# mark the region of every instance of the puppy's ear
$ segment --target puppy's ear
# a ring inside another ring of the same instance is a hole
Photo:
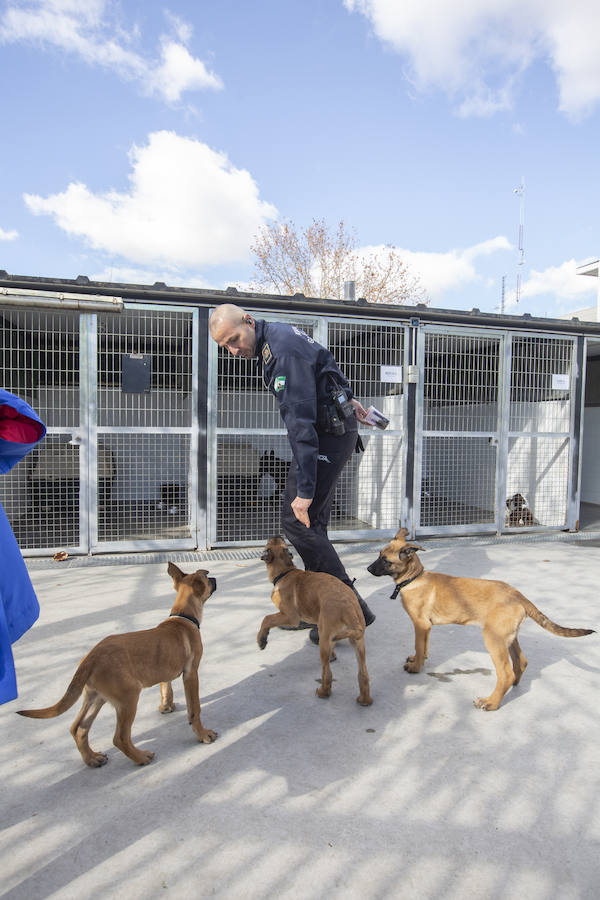
[[[405,539],[408,534],[408,529],[404,528],[400,528],[396,534],[395,539],[398,540],[405,540]]]
[[[401,548],[399,552],[399,557],[402,558],[410,557],[416,554],[417,551],[421,551],[424,549],[417,545],[407,545]]]
[[[206,576],[204,570],[200,570],[194,573],[193,580],[193,586],[194,594],[199,598],[206,593],[208,586]]]
[[[170,562],[168,564],[168,573],[174,581],[174,587],[177,591],[180,581],[186,576],[174,563]]]
[[[285,550],[285,554],[289,560],[291,563],[293,559],[293,554],[286,546]]]
[[[266,548],[263,552],[260,557],[261,560],[267,563],[271,562],[273,558],[273,552],[270,548]]]

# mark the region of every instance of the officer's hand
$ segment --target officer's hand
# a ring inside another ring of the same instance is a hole
[[[350,400],[354,407],[356,417],[358,421],[365,425],[371,426],[370,422],[365,421],[365,419],[367,412],[362,405],[357,399],[353,398]]]
[[[312,502],[312,498],[308,499],[301,498],[297,496],[291,504],[292,511],[297,519],[308,528],[310,528],[310,520],[308,514],[308,510]]]

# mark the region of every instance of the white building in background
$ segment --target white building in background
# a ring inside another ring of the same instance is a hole
[[[587,363],[584,408],[584,422],[582,448],[581,481],[581,502],[586,503],[600,504],[600,456],[597,451],[600,444],[600,341],[588,340]],[[581,321],[600,322],[600,259],[591,259],[576,268],[577,274],[597,278],[597,306],[574,311],[564,318],[576,317]]]
[[[577,267],[576,271],[578,275],[590,276],[598,278],[597,285],[597,301],[596,306],[589,307],[573,311],[567,315],[560,317],[566,319],[576,317],[581,321],[600,322],[600,279],[599,275],[600,267],[600,260],[596,259],[591,259]]]

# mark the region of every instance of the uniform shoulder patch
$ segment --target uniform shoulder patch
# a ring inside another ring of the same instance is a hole
[[[262,349],[262,356],[264,364],[267,365],[272,361],[273,355],[270,347],[268,343],[264,343]]]
[[[278,392],[285,389],[286,383],[286,376],[277,376],[274,381],[274,392]]]

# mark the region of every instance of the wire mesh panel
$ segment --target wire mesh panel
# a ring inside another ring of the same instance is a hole
[[[462,526],[466,524],[495,524],[496,495],[497,448],[488,438],[456,435],[446,437],[425,435],[422,455],[424,475],[421,480],[420,513],[420,526],[427,527]]]
[[[499,416],[501,392],[501,355],[503,344],[501,335],[474,331],[455,333],[433,328],[424,330],[420,337],[420,352],[422,379],[419,408],[421,427],[417,436],[418,460],[415,487],[415,508],[418,512],[416,525],[422,530],[436,531],[445,530],[461,531],[488,530],[494,527],[497,518],[496,497],[498,470]]]
[[[570,463],[572,376],[574,344],[571,338],[551,338],[540,336],[512,335],[508,452],[507,458],[505,527],[510,530],[537,526],[566,527],[567,521]]]
[[[95,440],[92,458],[97,514],[92,523],[92,546],[104,549],[109,545],[156,546],[193,546],[195,537],[196,495],[196,387],[194,367],[194,312],[135,305],[121,313],[99,316],[97,331],[97,374]]]
[[[403,326],[360,321],[330,321],[328,325],[328,346],[349,381],[355,395],[365,407],[374,406],[390,421],[385,433],[378,429],[360,426],[359,430],[365,449],[364,453],[355,454],[345,468],[337,485],[329,530],[349,537],[349,531],[364,537],[373,529],[389,530],[397,527],[402,514],[404,477],[403,441],[405,408],[404,397],[404,357],[405,331]]]
[[[81,452],[73,438],[80,424],[80,325],[78,313],[11,307],[0,311],[0,382],[4,388],[25,400],[34,408],[48,429],[45,440],[10,472],[0,478],[0,499],[23,551],[53,551],[61,549],[85,549],[81,532],[80,518]]]
[[[216,475],[214,538],[216,543],[261,541],[280,531],[281,493],[285,485],[292,454],[276,402],[264,387],[261,376],[254,362],[230,355],[219,347],[217,355],[215,471]],[[397,527],[401,509],[404,472],[402,457],[402,436],[404,416],[403,377],[404,330],[402,326],[374,324],[370,322],[329,321],[324,339],[352,385],[355,394],[365,406],[374,405],[391,420],[385,434],[368,428],[362,429],[365,454],[355,454],[344,470],[337,485],[330,522],[330,531],[344,536]],[[316,338],[315,320],[281,317]]]
[[[97,518],[98,542],[133,541],[158,541],[163,545],[169,541],[190,538],[190,501],[188,487],[190,448],[190,434],[137,433],[131,434],[114,433],[102,435],[102,453],[98,455],[97,474],[98,491]]]

